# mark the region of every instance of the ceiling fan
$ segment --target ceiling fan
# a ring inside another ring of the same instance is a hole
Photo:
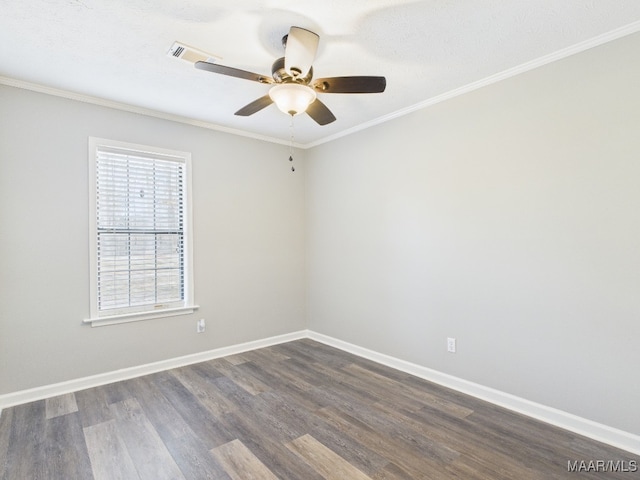
[[[384,91],[386,86],[386,78],[381,76],[350,76],[313,79],[313,69],[312,64],[315,58],[319,42],[319,36],[315,33],[300,27],[292,26],[288,34],[283,37],[284,57],[278,59],[273,63],[271,77],[239,69],[205,61],[196,62],[195,67],[202,70],[257,82],[272,85],[268,93],[238,110],[234,115],[249,116],[274,103],[281,111],[292,116],[305,112],[320,125],[326,125],[337,119],[326,105],[317,98],[317,93],[341,93],[345,94],[362,93],[379,93]]]

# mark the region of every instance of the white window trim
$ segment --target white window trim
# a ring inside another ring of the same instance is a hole
[[[89,324],[93,327],[182,315],[193,313],[199,306],[194,303],[193,260],[191,172],[191,153],[93,137],[89,137],[88,148],[89,188],[89,231],[90,317],[82,322]],[[185,187],[186,205],[184,213],[184,227],[185,233],[184,250],[184,259],[186,266],[184,280],[184,306],[131,313],[125,313],[110,315],[100,314],[98,310],[97,271],[97,233],[96,224],[97,220],[96,201],[96,160],[97,150],[100,146],[132,150],[138,152],[145,152],[184,159],[186,170],[186,183]]]

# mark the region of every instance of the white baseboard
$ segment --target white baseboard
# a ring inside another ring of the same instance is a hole
[[[40,387],[0,395],[0,412],[4,408],[31,402],[107,384],[125,380],[184,366],[261,348],[308,337],[308,331],[300,331],[215,349],[147,364],[128,368]]]
[[[550,407],[534,402],[497,390],[390,356],[373,351],[317,332],[309,331],[308,338],[348,352],[418,377],[475,397],[514,411],[606,444],[640,455],[640,436],[611,427]]]
[[[475,383],[349,343],[314,331],[303,330],[297,332],[281,335],[147,364],[31,389],[0,395],[0,409],[31,402],[86,389],[205,361],[304,338],[308,338],[444,386],[492,403],[612,446],[640,455],[640,436],[604,425],[584,418]]]

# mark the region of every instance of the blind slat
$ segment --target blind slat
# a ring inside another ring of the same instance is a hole
[[[96,159],[96,202],[98,274],[98,310],[123,309],[183,301],[185,276],[184,227],[185,198],[184,193],[185,159],[144,152],[136,152],[107,147],[98,147]]]

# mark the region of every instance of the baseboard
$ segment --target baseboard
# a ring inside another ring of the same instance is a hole
[[[63,382],[21,391],[0,395],[0,412],[4,408],[61,395],[115,382],[121,381],[213,359],[309,337],[307,331],[300,331],[215,349],[147,364]]]
[[[346,342],[314,331],[300,331],[234,345],[106,373],[26,390],[0,395],[0,413],[3,408],[31,402],[107,384],[214,359],[304,338],[308,338],[393,368],[506,408],[612,446],[640,455],[640,436],[604,425],[578,416],[450,375]]]
[[[550,407],[450,375],[390,356],[373,351],[317,332],[309,331],[308,338],[393,368],[489,402],[606,444],[640,455],[640,436],[611,427]]]

